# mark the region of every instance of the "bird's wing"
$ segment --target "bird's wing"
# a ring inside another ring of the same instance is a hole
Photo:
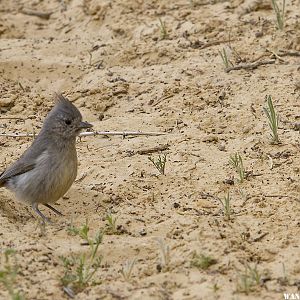
[[[49,136],[43,137],[39,134],[33,142],[31,146],[25,151],[19,159],[5,170],[0,176],[0,187],[4,185],[7,180],[13,177],[27,172],[33,169],[37,163],[38,159],[44,152],[47,148],[47,143],[49,143]]]
[[[9,178],[25,173],[33,169],[35,165],[35,161],[23,162],[19,160],[18,160],[7,169],[0,175],[0,186],[6,182]]]

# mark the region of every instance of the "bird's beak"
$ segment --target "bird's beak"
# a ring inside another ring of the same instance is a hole
[[[83,122],[83,121],[79,124],[79,128],[82,129],[84,129],[93,127],[93,125],[87,122]]]

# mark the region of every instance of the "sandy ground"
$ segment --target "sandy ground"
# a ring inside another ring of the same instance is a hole
[[[60,91],[76,104],[87,121],[93,123],[96,130],[136,130],[166,132],[162,137],[86,137],[78,141],[79,172],[77,180],[56,207],[66,215],[61,219],[48,210],[43,210],[55,223],[42,231],[35,216],[30,209],[15,200],[6,189],[0,189],[0,232],[1,270],[5,266],[4,249],[13,248],[19,269],[14,288],[27,299],[68,299],[60,280],[65,271],[60,256],[80,255],[88,251],[81,238],[67,233],[71,223],[79,227],[88,220],[91,237],[99,230],[106,232],[99,249],[103,261],[94,276],[95,282],[76,294],[76,299],[283,299],[283,293],[296,293],[300,289],[299,234],[300,191],[299,124],[300,66],[299,1],[287,1],[285,31],[276,30],[275,16],[269,1],[210,1],[194,0],[162,1],[38,0],[1,0],[0,5],[0,132],[38,132],[45,116],[53,104],[52,91]],[[31,144],[31,138],[0,138],[0,166],[3,170]],[[279,136],[282,144],[270,144],[270,132],[264,109],[267,94],[272,96],[280,121]],[[273,60],[273,64],[263,65],[253,70],[236,70],[226,73],[219,52],[224,48],[234,66],[257,61]],[[248,177],[242,184],[229,162],[230,156],[237,152],[241,154]],[[167,156],[165,175],[160,175],[148,157],[158,158],[160,147]],[[205,270],[192,264],[195,253],[212,257],[217,262]],[[233,212],[231,220],[227,220],[217,196],[223,200],[229,190]],[[109,232],[106,217],[109,211],[116,219],[117,232]],[[126,281],[121,272],[125,264],[135,260],[131,276]],[[0,290],[0,299],[10,299],[3,285]],[[160,19],[165,24],[166,34],[161,33]],[[243,278],[250,281],[249,288],[241,283]],[[39,16],[31,15],[32,11],[45,13]],[[167,263],[163,259],[163,249],[166,253]],[[255,282],[251,273],[257,274]]]

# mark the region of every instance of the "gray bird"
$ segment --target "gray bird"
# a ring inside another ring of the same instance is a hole
[[[77,174],[77,156],[75,144],[76,138],[82,129],[93,127],[91,124],[82,121],[82,116],[79,110],[69,101],[61,95],[56,94],[57,103],[49,113],[44,122],[40,132],[31,145],[18,160],[5,170],[0,176],[0,187],[5,187],[10,190],[15,194],[17,199],[29,204],[38,215],[45,221],[50,222],[39,209],[37,205],[41,204],[46,206],[58,215],[62,215],[60,212],[50,205],[54,203],[68,191],[75,179]]]

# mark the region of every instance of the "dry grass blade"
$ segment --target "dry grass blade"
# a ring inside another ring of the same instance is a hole
[[[134,259],[126,261],[122,268],[121,273],[125,281],[130,282],[133,269],[136,262],[136,261],[135,257]]]
[[[257,68],[262,65],[274,64],[275,62],[275,60],[261,60],[263,61],[258,61],[253,63],[243,64],[241,64],[234,66],[226,68],[225,71],[227,73],[234,70],[242,70],[240,69],[248,70],[252,70]]]

